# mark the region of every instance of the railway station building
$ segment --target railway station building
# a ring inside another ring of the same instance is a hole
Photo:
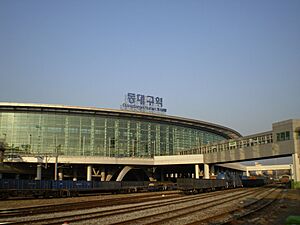
[[[166,115],[122,110],[67,106],[61,105],[10,103],[2,102],[0,106],[0,139],[5,143],[4,164],[18,171],[18,176],[36,179],[83,179],[92,180],[96,179],[102,181],[128,179],[154,179],[163,180],[168,178],[182,176],[199,177],[200,172],[205,170],[206,166],[203,162],[204,154],[196,151],[206,146],[243,138],[240,133],[230,128],[220,125],[202,121]],[[199,162],[200,167],[195,166]],[[217,170],[222,168],[217,166]]]

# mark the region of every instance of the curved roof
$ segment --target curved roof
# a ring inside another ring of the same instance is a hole
[[[228,139],[232,139],[242,137],[242,135],[233,129],[212,123],[202,121],[198,120],[185,118],[181,117],[149,113],[130,111],[89,107],[68,106],[62,105],[42,104],[22,103],[18,103],[0,102],[0,110],[11,111],[27,111],[36,112],[69,113],[91,115],[100,115],[127,118],[142,120],[146,120],[159,123],[165,123],[175,125],[179,125],[196,129],[204,130],[210,132],[220,135]]]

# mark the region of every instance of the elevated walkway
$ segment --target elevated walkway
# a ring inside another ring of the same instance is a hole
[[[300,182],[300,161],[299,157],[300,153],[300,120],[289,120],[281,122],[274,123],[272,127],[272,131],[257,134],[240,138],[223,141],[215,143],[211,143],[197,148],[180,152],[180,155],[184,155],[203,154],[204,158],[204,163],[208,164],[217,163],[221,163],[236,162],[252,160],[271,158],[287,156],[292,156],[293,162],[293,179],[298,182]]]
[[[246,175],[248,176],[251,174],[248,172],[253,171],[267,171],[288,170],[292,173],[290,174],[294,174],[293,168],[293,164],[286,164],[282,165],[260,165],[250,166],[246,166]]]

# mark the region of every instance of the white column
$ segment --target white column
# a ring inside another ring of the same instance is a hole
[[[209,179],[209,165],[208,164],[204,164],[204,179]]]
[[[77,181],[77,168],[75,167],[73,167],[73,181]]]
[[[134,168],[131,166],[125,166],[121,171],[118,176],[116,180],[117,181],[122,181],[126,174],[132,169]]]
[[[293,160],[293,170],[292,179],[296,182],[300,182],[300,166],[298,153],[294,153],[292,156]]]
[[[110,181],[113,175],[114,174],[110,171],[108,171],[106,177],[106,181]]]
[[[58,180],[63,180],[64,175],[63,174],[63,169],[61,168],[59,168],[58,176]]]
[[[215,173],[215,166],[213,165],[212,164],[210,169],[211,171],[211,175],[213,175],[214,177]]]
[[[41,180],[42,172],[42,168],[41,164],[37,164],[37,169],[36,180]]]
[[[200,171],[199,166],[197,163],[195,166],[195,178],[198,179],[199,179],[199,175]]]
[[[250,175],[249,171],[250,170],[246,169],[246,176],[249,177]]]
[[[101,181],[105,181],[106,175],[105,174],[105,170],[104,167],[101,171]]]
[[[92,167],[90,164],[87,168],[87,181],[92,181]]]

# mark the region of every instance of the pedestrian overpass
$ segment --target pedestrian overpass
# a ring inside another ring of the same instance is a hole
[[[299,157],[300,153],[300,120],[295,119],[274,123],[272,126],[272,131],[265,132],[236,139],[233,139],[205,145],[198,148],[187,150],[180,152],[181,155],[203,155],[204,170],[205,178],[209,177],[209,165],[233,162],[249,161],[253,160],[275,158],[277,157],[292,156],[293,162],[291,170],[292,170],[292,179],[296,182],[300,182],[300,161]],[[195,165],[196,177],[198,177],[199,166]]]
[[[251,166],[246,166],[246,175],[249,176],[250,176],[250,173],[248,172],[253,171],[257,172],[260,171],[271,171],[286,170],[290,170],[292,175],[293,173],[293,164],[277,165],[263,165],[257,164],[259,165]]]

